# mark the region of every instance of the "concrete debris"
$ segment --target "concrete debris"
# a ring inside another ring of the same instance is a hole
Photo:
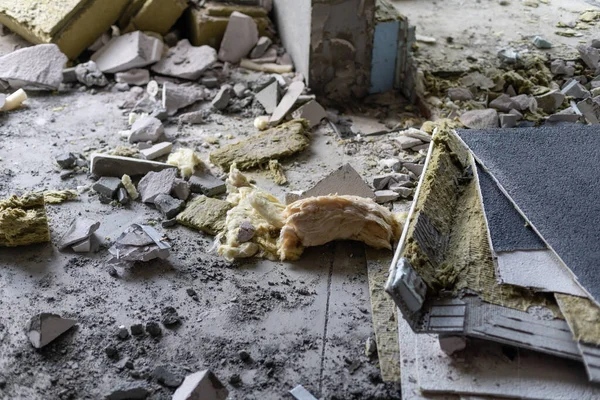
[[[252,17],[236,11],[231,14],[219,51],[218,57],[221,61],[225,61],[236,64],[240,62],[242,58],[246,57],[256,45],[259,39],[258,26]]]
[[[217,77],[203,77],[201,80],[201,84],[205,86],[210,89],[213,89],[219,87],[219,81]]]
[[[585,99],[591,96],[590,92],[582,85],[575,79],[572,79],[565,83],[561,91],[563,95],[572,97],[578,100]]]
[[[99,239],[97,239],[95,235],[93,235],[79,243],[72,246],[72,250],[76,253],[94,253],[98,251],[100,247]]]
[[[508,64],[516,64],[519,59],[519,52],[512,48],[505,48],[498,51],[497,55],[500,60]]]
[[[173,327],[179,324],[180,324],[181,320],[175,308],[168,306],[169,307],[165,307],[161,310],[162,322],[166,327]]]
[[[464,113],[460,116],[460,122],[467,127],[473,129],[498,128],[498,115],[496,110],[492,109],[485,109],[483,110],[474,110],[468,111]]]
[[[149,141],[154,143],[160,139],[164,132],[164,128],[162,122],[157,118],[146,116],[135,121],[132,126],[128,139],[129,143],[147,142]]]
[[[448,97],[453,101],[468,101],[473,99],[473,95],[471,91],[469,89],[460,87],[458,88],[449,88],[448,91]]]
[[[600,124],[600,104],[589,98],[576,104],[578,109],[589,124]]]
[[[59,250],[63,250],[69,247],[82,242],[90,238],[90,237],[100,226],[100,222],[85,218],[75,218],[68,229],[61,238],[57,246]]]
[[[226,400],[229,393],[228,389],[220,381],[210,370],[204,370],[186,376],[183,382],[173,395],[172,400]]]
[[[509,112],[512,109],[516,109],[521,106],[516,104],[507,94],[503,94],[498,97],[489,103],[489,107],[505,113]]]
[[[112,392],[106,396],[106,400],[144,400],[149,396],[151,392],[147,389],[143,387],[139,386],[132,386],[134,385],[118,389]]]
[[[511,97],[512,102],[515,107],[505,112],[509,112],[514,109],[522,112],[528,110],[532,112],[535,112],[537,108],[537,103],[534,98],[524,94]]]
[[[311,127],[319,125],[322,120],[328,116],[324,108],[315,100],[312,100],[307,103],[303,105],[296,110],[292,114],[293,118],[301,119],[300,118],[308,120]]]
[[[544,111],[545,113],[550,114],[555,112],[559,106],[561,106],[565,99],[565,95],[558,91],[554,90],[543,95],[534,97],[536,101],[538,107]]]
[[[246,84],[239,82],[241,83],[236,83],[233,87],[233,91],[235,94],[237,98],[244,98],[246,94],[247,88]]]
[[[209,197],[213,197],[217,196],[226,192],[226,187],[225,182],[217,178],[207,171],[200,173],[196,173],[190,177],[189,181],[191,192],[195,193],[199,193]]]
[[[375,191],[375,201],[380,204],[390,202],[396,201],[400,196],[399,194],[392,190],[378,190],[380,191]]]
[[[15,88],[28,88],[53,90],[58,89],[63,80],[63,69],[67,61],[67,57],[60,51],[59,47],[54,44],[43,44],[17,50],[0,57],[0,79],[8,82],[11,87]]]
[[[154,199],[154,203],[157,209],[168,219],[175,218],[182,208],[184,204],[183,200],[176,199],[167,194],[160,194]]]
[[[569,64],[563,60],[554,60],[551,62],[551,66],[550,68],[553,75],[564,75],[567,77],[571,77],[575,74],[575,69],[574,65],[570,64]]]
[[[102,87],[107,86],[109,82],[102,72],[98,68],[94,61],[88,61],[88,62],[80,64],[75,67],[75,73],[77,81],[89,87],[97,86]]]
[[[63,318],[59,315],[48,313],[41,313],[32,317],[28,322],[26,326],[27,335],[32,346],[39,349],[45,346],[56,339],[76,324],[77,320]]]
[[[413,193],[413,189],[411,187],[407,187],[396,184],[389,186],[389,190],[396,192],[401,198],[406,199],[412,197]]]
[[[167,387],[173,388],[177,388],[182,384],[183,378],[179,377],[172,373],[164,366],[159,366],[154,369],[152,374],[153,378],[159,383]]]
[[[213,235],[217,234],[225,229],[225,221],[227,213],[234,205],[226,201],[215,199],[204,196],[200,196],[193,199],[187,205],[184,211],[177,215],[177,222],[182,225]]]
[[[203,171],[204,165],[198,154],[194,150],[185,148],[181,148],[176,151],[170,154],[167,161],[168,164],[175,166],[179,169],[182,177],[188,178],[197,171]]]
[[[296,81],[289,86],[287,91],[282,99],[274,111],[270,119],[270,124],[278,124],[288,113],[294,105],[299,97],[303,92],[305,87],[304,83],[300,81]]]
[[[551,42],[545,39],[540,36],[535,36],[532,42],[538,49],[549,49],[553,47]]]
[[[177,174],[177,170],[173,169],[167,169],[160,172],[148,172],[140,181],[137,188],[141,197],[141,201],[145,203],[153,203],[159,194],[169,194],[173,187]]]
[[[153,72],[163,75],[171,76],[182,79],[195,80],[199,79],[205,71],[213,65],[217,60],[217,55],[216,50],[209,46],[202,46],[196,47],[192,46],[186,38],[178,42],[177,46],[170,49],[165,57],[151,68]]]
[[[389,188],[390,186],[400,184],[404,184],[411,181],[410,177],[406,174],[396,173],[391,173],[393,174],[380,175],[373,177],[373,187],[377,190],[384,190]]]
[[[198,85],[179,85],[169,82],[165,82],[163,85],[163,105],[167,110],[169,116],[172,116],[176,114],[178,110],[193,104],[206,98],[206,94],[202,87]]]
[[[210,114],[210,113],[205,110],[199,110],[179,115],[179,120],[180,122],[192,125],[205,123]]]
[[[120,72],[115,74],[115,78],[118,83],[125,83],[129,85],[140,86],[146,85],[150,80],[150,74],[148,70],[135,68],[124,72]]]
[[[251,52],[249,57],[254,60],[258,59],[263,57],[269,48],[272,44],[272,40],[269,37],[263,36],[261,37],[260,37],[256,45],[252,51]]]
[[[151,321],[147,323],[145,329],[148,334],[153,337],[158,337],[162,335],[162,330],[159,324],[156,322]]]
[[[418,139],[422,142],[427,143],[431,142],[432,138],[429,134],[419,129],[413,128],[409,128],[409,129],[399,132],[399,135],[401,135],[413,138]]]
[[[580,57],[587,67],[595,71],[598,69],[600,60],[600,51],[592,46],[579,45],[577,47]]]
[[[139,261],[146,262],[156,258],[165,259],[169,257],[169,249],[172,247],[167,243],[165,238],[157,231],[153,227],[144,225],[134,224],[125,230],[119,237],[109,251],[117,261]]]
[[[402,150],[408,150],[414,148],[414,147],[422,145],[424,143],[419,139],[418,139],[411,137],[402,135],[394,138],[399,145]]]
[[[212,100],[211,105],[216,109],[221,111],[225,109],[228,105],[232,97],[232,87],[226,84],[221,87],[219,91]]]
[[[127,190],[124,188],[120,188],[117,193],[117,200],[121,205],[125,205],[129,203],[131,199],[129,195]]]
[[[513,128],[516,126],[518,118],[517,115],[511,114],[501,114],[499,115],[500,123],[500,127],[503,128]]]
[[[91,60],[95,61],[99,69],[105,73],[114,73],[126,71],[131,69],[144,67],[158,62],[161,58],[163,50],[163,45],[162,41],[154,37],[147,35],[139,31],[129,33],[116,37],[91,56]]]
[[[272,114],[275,110],[279,102],[279,83],[275,80],[270,84],[255,95],[256,100],[260,103],[268,114]]]
[[[297,400],[317,400],[317,398],[313,396],[310,392],[301,385],[299,385],[292,389],[289,393]]]
[[[558,114],[553,114],[548,117],[546,121],[547,124],[560,123],[566,122],[569,123],[574,123],[578,122],[581,118],[581,116],[577,114],[573,113],[572,114],[562,113],[556,113]]]
[[[173,148],[173,144],[170,142],[163,142],[155,144],[151,147],[146,149],[140,150],[140,154],[147,160],[154,160],[158,158],[169,154]]]
[[[75,167],[76,166],[77,158],[74,154],[70,153],[65,153],[58,156],[55,159],[55,160],[59,166],[63,169],[71,169]]]
[[[121,186],[121,180],[117,178],[111,177],[101,177],[91,188],[98,193],[102,197],[107,198],[109,203],[116,195],[118,190]]]
[[[187,200],[191,192],[190,184],[186,181],[182,179],[176,179],[174,184],[172,190],[171,194],[175,197],[181,200]]]
[[[452,355],[457,352],[461,351],[465,349],[467,344],[466,338],[463,336],[453,336],[451,335],[447,336],[439,335],[439,341],[440,349],[448,355]]]

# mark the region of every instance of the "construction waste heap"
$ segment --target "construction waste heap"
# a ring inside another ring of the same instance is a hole
[[[163,0],[0,1],[0,136],[0,196],[0,398],[55,399],[302,399],[600,399],[600,273],[597,266],[597,189],[600,110],[600,39],[580,43],[576,59],[556,59],[542,52],[553,44],[539,35],[528,42],[500,49],[495,67],[452,74],[436,73],[418,61],[419,47],[436,41],[420,35],[388,0],[241,0],[235,1]],[[600,20],[599,10],[580,15],[580,29]]]

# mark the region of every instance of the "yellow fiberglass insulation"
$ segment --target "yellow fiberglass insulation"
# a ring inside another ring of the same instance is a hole
[[[377,204],[371,199],[354,196],[322,196],[303,199],[286,206],[273,196],[250,184],[246,177],[233,165],[227,180],[228,194],[227,200],[235,206],[227,213],[225,232],[217,237],[218,253],[229,260],[255,256],[276,260],[298,260],[306,247],[322,245],[335,240],[354,240],[361,241],[372,247],[391,249],[393,243],[399,239],[403,227],[400,216]],[[253,238],[243,243],[238,240],[241,226],[244,221],[255,228]]]

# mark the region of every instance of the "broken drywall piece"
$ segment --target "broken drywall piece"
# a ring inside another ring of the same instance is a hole
[[[189,183],[182,179],[176,179],[172,189],[171,194],[175,197],[181,200],[187,200],[191,192],[190,185]]]
[[[141,201],[145,203],[153,203],[156,197],[161,194],[169,194],[173,187],[177,174],[177,169],[167,169],[159,172],[149,172],[139,182],[137,189],[141,197]]]
[[[144,175],[151,171],[157,172],[167,169],[174,169],[174,166],[164,163],[127,157],[115,156],[104,154],[99,154],[97,153],[92,155],[90,163],[91,165],[90,169],[92,174],[98,176],[104,176],[121,177],[124,175],[135,176],[140,175]]]
[[[139,68],[153,64],[161,59],[163,48],[163,43],[159,39],[147,35],[139,31],[130,33],[116,37],[98,51],[92,55],[91,59],[96,62],[97,66],[102,72],[109,73],[113,73],[125,71],[135,68]]]
[[[180,386],[173,395],[172,400],[225,400],[229,393],[228,389],[224,386],[212,371],[208,370],[204,370],[188,375]]]
[[[140,154],[147,160],[153,160],[160,157],[167,155],[172,151],[173,145],[171,142],[163,142],[152,145],[154,146],[146,149],[140,150]]]
[[[289,86],[287,91],[281,101],[273,112],[273,113],[270,119],[270,124],[278,124],[288,113],[294,105],[299,97],[302,93],[305,87],[304,82],[300,81],[296,81]]]
[[[582,60],[587,66],[589,68],[595,71],[598,68],[600,60],[600,52],[592,46],[578,45],[577,49]]]
[[[237,63],[243,58],[247,56],[257,43],[259,38],[257,25],[253,18],[236,11],[231,14],[218,54],[218,58],[222,61]]]
[[[160,139],[164,132],[164,128],[162,122],[158,119],[150,116],[146,116],[136,120],[132,125],[128,139],[129,143],[147,142],[149,141],[154,143]]]
[[[4,200],[0,200],[0,246],[13,247],[48,242],[50,241],[50,233],[48,225],[48,221],[45,209],[45,202],[43,193],[30,193],[19,197],[14,195],[9,198]]]
[[[269,37],[263,36],[261,37],[260,37],[256,45],[252,50],[249,56],[249,58],[253,59],[254,60],[263,57],[271,45],[272,41]]]
[[[319,125],[322,120],[328,116],[324,108],[315,100],[312,100],[307,103],[303,105],[293,112],[292,116],[295,118],[302,118],[308,120],[311,127]]]
[[[63,80],[63,69],[68,59],[60,50],[58,46],[54,44],[42,44],[35,46],[29,47],[17,50],[0,57],[0,79],[8,82],[11,87],[16,88],[29,87],[37,89],[42,89],[53,90],[58,89]]]
[[[57,246],[58,246],[59,250],[63,250],[72,245],[85,240],[89,238],[100,226],[100,222],[95,221],[87,218],[75,218],[71,224],[68,230],[64,233]]]
[[[179,109],[186,107],[206,98],[206,93],[202,87],[198,85],[179,85],[169,82],[165,82],[163,85],[163,105],[167,110],[169,116],[175,115]]]
[[[115,78],[118,83],[125,83],[129,85],[142,86],[148,84],[150,80],[150,72],[146,69],[134,68],[124,72],[120,72],[115,74]]]
[[[225,229],[225,223],[227,212],[234,206],[226,201],[210,198],[202,195],[194,199],[188,203],[184,211],[177,215],[177,222],[182,225],[213,235],[217,234]]]
[[[262,165],[266,165],[270,160],[283,158],[299,152],[303,150],[309,145],[310,141],[308,134],[309,128],[305,120],[292,120],[292,121],[259,133],[246,139],[233,144],[226,145],[210,153],[209,157],[211,162],[220,167],[227,172],[234,162],[240,170],[245,170]]]
[[[279,84],[275,79],[274,81],[255,95],[255,97],[263,107],[268,114],[272,114],[275,110],[279,102]]]
[[[206,45],[197,47],[191,45],[187,39],[180,40],[176,47],[169,49],[166,56],[152,67],[153,72],[182,79],[195,80],[199,79],[205,71],[213,65],[217,60],[217,55],[216,50],[211,47]]]
[[[166,238],[152,227],[147,225],[133,224],[122,233],[109,250],[109,252],[113,255],[115,260],[122,261],[139,261],[146,262],[156,258],[165,259],[169,257],[171,246],[166,242]]]
[[[27,335],[32,346],[39,349],[45,346],[67,331],[76,324],[77,320],[63,318],[57,314],[45,313],[41,313],[32,317],[28,322],[26,326]]]
[[[375,195],[369,186],[358,173],[350,164],[345,164],[324,178],[310,189],[302,193],[299,199],[303,198],[333,195],[347,195],[356,196],[374,199]]]

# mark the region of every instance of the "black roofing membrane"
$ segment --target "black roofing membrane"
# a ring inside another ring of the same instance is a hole
[[[596,300],[600,300],[600,126],[573,125],[568,126],[510,129],[472,130],[457,130],[458,134],[485,168],[549,246],[555,251],[576,276],[578,281]]]

